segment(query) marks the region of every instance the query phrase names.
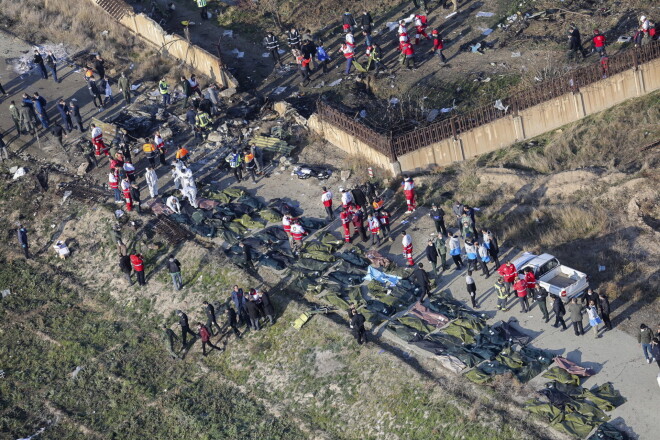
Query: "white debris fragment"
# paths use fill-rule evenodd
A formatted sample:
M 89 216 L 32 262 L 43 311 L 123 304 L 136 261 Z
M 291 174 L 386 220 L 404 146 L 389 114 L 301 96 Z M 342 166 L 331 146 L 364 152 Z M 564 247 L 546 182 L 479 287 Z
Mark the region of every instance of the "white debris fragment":
M 276 95 L 283 93 L 286 89 L 288 87 L 284 86 L 280 86 L 275 89 L 274 88 L 273 94 L 277 94 Z
M 490 35 L 493 31 L 493 29 L 489 28 L 484 30 L 483 29 L 482 35 L 486 36 Z
M 338 85 L 342 82 L 343 78 L 340 78 L 328 84 L 329 87 L 333 87 Z
M 399 103 L 399 99 L 395 97 L 393 98 L 391 98 L 389 102 L 391 105 L 395 105 Z
M 511 55 L 512 59 L 514 57 L 519 57 L 521 56 L 521 52 L 512 52 Z
M 477 12 L 476 17 L 491 17 L 495 15 L 494 13 L 490 12 L 485 12 L 479 11 L 481 12 Z
M 13 176 L 13 180 L 16 180 L 26 174 L 26 169 L 23 167 L 19 167 L 15 172 Z
M 223 36 L 233 37 L 233 30 L 226 30 L 223 32 Z
M 266 58 L 270 57 L 270 53 L 266 52 L 267 53 L 262 53 L 262 57 L 265 58 Z
M 510 106 L 504 106 L 501 100 L 496 100 L 494 107 L 499 110 L 503 111 L 506 113 L 509 107 Z

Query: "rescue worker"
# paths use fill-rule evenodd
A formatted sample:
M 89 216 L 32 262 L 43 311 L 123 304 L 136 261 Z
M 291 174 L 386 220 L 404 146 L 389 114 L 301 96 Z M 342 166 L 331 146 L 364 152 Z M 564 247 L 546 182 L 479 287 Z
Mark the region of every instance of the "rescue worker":
M 432 32 L 433 40 L 433 54 L 439 56 L 441 61 L 443 65 L 447 63 L 447 59 L 443 52 L 444 47 L 444 43 L 442 38 L 438 30 L 434 29 Z
M 97 157 L 103 154 L 109 157 L 109 148 L 104 144 L 103 137 L 103 133 L 101 128 L 96 126 L 95 124 L 90 124 L 91 132 L 92 142 L 95 148 L 95 153 Z
M 167 207 L 173 212 L 177 214 L 181 214 L 180 203 L 177 197 L 173 195 L 172 195 L 167 198 L 166 203 Z
M 176 359 L 180 359 L 180 358 L 174 349 L 174 342 L 179 340 L 178 336 L 168 327 L 166 325 L 162 325 L 162 338 L 166 349 L 172 358 Z
M 407 265 L 411 267 L 414 266 L 412 238 L 407 233 L 404 229 L 401 233 L 402 239 L 403 255 L 407 261 Z
M 352 67 L 352 64 L 354 56 L 354 46 L 349 43 L 344 43 L 341 47 L 341 51 L 345 57 L 346 61 L 345 75 L 348 76 Z
M 341 195 L 342 205 L 344 209 L 348 209 L 349 205 L 351 205 L 354 201 L 353 196 L 351 192 L 343 188 L 340 188 Z
M 366 320 L 363 314 L 359 313 L 356 309 L 354 304 L 351 304 L 349 312 L 350 326 L 354 333 L 355 338 L 360 345 L 367 342 L 365 324 Z
M 482 241 L 484 245 L 487 249 L 495 264 L 496 268 L 500 267 L 500 262 L 498 258 L 499 252 L 499 247 L 496 236 L 489 230 L 482 229 Z
M 145 178 L 150 195 L 151 198 L 158 196 L 158 176 L 156 172 L 151 167 L 147 167 L 145 171 Z
M 287 214 L 283 215 L 282 220 L 283 229 L 287 235 L 291 248 L 293 248 L 293 239 L 291 233 L 292 217 Z
M 245 171 L 247 175 L 251 176 L 253 183 L 256 183 L 256 162 L 255 157 L 249 148 L 244 151 L 243 156 L 243 164 Z
M 535 295 L 536 285 L 537 284 L 535 276 L 533 272 L 533 268 L 528 267 L 524 269 L 525 279 L 530 296 L 534 296 Z
M 157 152 L 159 156 L 160 163 L 163 167 L 167 165 L 166 158 L 166 148 L 165 143 L 159 131 L 156 131 L 154 138 L 154 143 Z
M 517 271 L 515 266 L 509 261 L 507 261 L 497 269 L 498 273 L 502 276 L 505 287 L 508 295 L 510 294 L 513 284 L 516 280 L 517 276 Z
M 606 38 L 598 29 L 594 29 L 593 34 L 594 32 L 594 36 L 592 39 L 593 47 L 595 52 L 597 52 L 599 56 L 607 56 L 605 48 L 606 42 Z
M 372 245 L 376 244 L 380 245 L 380 223 L 378 219 L 375 215 L 368 215 L 367 222 L 372 238 Z
M 207 20 L 209 19 L 207 5 L 207 0 L 195 0 L 198 7 L 200 11 L 200 16 L 202 20 Z
M 373 199 L 372 206 L 373 210 L 377 215 L 382 208 L 383 208 L 384 204 L 384 200 L 380 197 L 376 197 Z
M 228 162 L 231 169 L 239 184 L 242 180 L 242 173 L 241 166 L 242 158 L 240 154 L 237 149 L 233 149 L 231 153 L 226 156 L 226 162 Z
M 135 183 L 131 183 L 130 194 L 131 192 L 131 203 L 137 207 L 137 213 L 140 214 L 141 212 L 141 202 L 139 186 Z
M 376 212 L 376 214 L 380 220 L 384 238 L 389 238 L 393 242 L 393 238 L 389 235 L 391 235 L 390 224 L 390 214 L 386 209 L 382 208 L 380 211 Z
M 145 137 L 143 146 L 143 150 L 149 162 L 150 167 L 154 169 L 156 168 L 156 160 L 158 153 L 154 144 L 150 142 Z
M 527 283 L 524 279 L 518 278 L 515 282 L 513 286 L 515 290 L 519 300 L 522 309 L 520 313 L 526 313 L 529 311 L 528 294 Z M 517 279 L 517 273 L 516 276 Z
M 346 209 L 342 207 L 340 210 L 340 220 L 341 220 L 344 233 L 344 239 L 346 243 L 350 243 L 352 239 L 352 235 L 350 229 L 350 220 L 351 216 Z
M 410 214 L 416 210 L 415 188 L 414 181 L 409 177 L 405 177 L 404 181 L 402 185 L 407 205 L 407 209 L 406 214 Z
M 295 221 L 291 226 L 291 235 L 293 239 L 293 249 L 292 249 L 295 254 L 298 254 L 302 248 L 302 244 L 303 236 L 308 234 L 301 225 L 299 221 Z
M 142 286 L 146 285 L 144 270 L 144 261 L 143 257 L 140 253 L 130 254 L 130 259 L 133 270 L 135 272 L 138 284 Z
M 189 156 L 189 151 L 183 145 L 178 147 L 176 152 L 175 155 L 175 159 L 181 163 L 186 164 L 188 160 Z
M 333 193 L 324 186 L 322 189 L 322 193 L 321 200 L 327 215 L 330 220 L 334 220 L 333 207 L 332 208 L 333 200 Z
M 204 111 L 200 111 L 195 117 L 195 124 L 203 139 L 204 139 L 210 127 L 210 117 L 208 113 Z
M 113 190 L 115 201 L 115 203 L 122 203 L 121 197 L 121 193 L 119 189 L 119 181 L 115 173 L 113 172 L 108 173 L 109 187 L 112 191 Z
M 118 81 L 118 86 L 122 94 L 126 104 L 130 104 L 131 103 L 130 92 L 131 94 L 129 81 L 124 72 L 122 72 L 120 77 Z
M 159 81 L 158 88 L 162 98 L 162 105 L 165 107 L 171 104 L 171 96 L 169 92 L 169 87 L 165 80 L 165 78 L 163 78 Z
M 179 318 L 178 323 L 181 329 L 182 349 L 185 349 L 187 344 L 187 335 L 190 334 L 193 338 L 193 342 L 197 338 L 197 334 L 191 331 L 189 324 L 188 317 L 185 313 L 180 310 L 176 310 L 176 314 Z
M 509 295 L 506 290 L 502 277 L 498 277 L 498 279 L 494 286 L 495 290 L 497 294 L 497 309 L 503 311 L 507 311 L 507 300 Z
M 213 331 L 213 324 L 217 329 L 219 335 L 222 331 L 220 327 L 217 322 L 216 317 L 215 310 L 214 306 L 205 300 L 203 304 L 204 311 L 207 318 L 206 326 L 209 330 L 212 336 L 214 336 Z
M 414 17 L 413 22 L 415 26 L 416 30 L 415 45 L 419 44 L 419 41 L 422 35 L 428 40 L 432 39 L 426 34 L 425 30 L 427 26 L 426 21 L 426 16 L 421 15 L 417 14 Z
M 441 260 L 441 270 L 443 271 L 448 268 L 446 262 L 447 264 L 446 255 L 447 251 L 447 247 L 445 241 L 444 236 L 440 234 L 437 234 L 436 238 L 432 241 L 436 249 L 437 254 Z
M 188 186 L 184 186 L 181 190 L 182 194 L 188 201 L 193 208 L 198 209 L 197 194 L 197 190 L 195 186 L 189 185 Z
M 433 203 L 429 215 L 433 221 L 435 226 L 436 231 L 440 236 L 440 234 L 445 235 L 447 234 L 447 230 L 444 221 L 444 211 L 438 207 L 436 203 Z
M 466 238 L 465 242 L 465 251 L 468 259 L 467 266 L 467 270 L 478 270 L 477 265 L 478 253 L 477 246 L 473 242 Z
M 461 252 L 460 241 L 457 234 L 456 234 L 450 238 L 449 243 L 450 255 L 451 255 L 456 267 L 456 270 L 460 270 L 464 265 L 461 256 Z
M 533 290 L 533 298 L 535 302 L 539 307 L 542 313 L 545 323 L 549 322 L 550 320 L 547 307 L 546 300 L 548 293 L 546 289 L 540 286 Z
M 409 41 L 402 41 L 400 44 L 400 49 L 402 56 L 402 64 L 410 70 L 416 69 L 415 58 L 414 59 L 415 51 L 413 47 Z M 412 61 L 412 67 L 410 66 Z
M 131 184 L 129 179 L 130 178 L 126 177 L 121 180 L 120 187 L 124 197 L 127 211 L 129 212 L 132 211 L 133 206 L 132 203 L 131 188 Z
M 366 229 L 364 225 L 364 220 L 363 213 L 358 205 L 353 205 L 349 208 L 349 212 L 351 215 L 351 220 L 355 229 L 359 232 L 362 238 L 363 242 L 368 242 L 368 237 L 366 233 Z
M 266 47 L 274 61 L 280 66 L 282 66 L 282 64 L 279 52 L 279 42 L 277 37 L 273 33 L 269 31 L 265 39 L 265 43 Z
M 292 27 L 288 33 L 287 31 L 287 38 L 288 44 L 292 50 L 295 49 L 301 50 L 301 37 L 299 33 L 296 29 L 295 27 Z

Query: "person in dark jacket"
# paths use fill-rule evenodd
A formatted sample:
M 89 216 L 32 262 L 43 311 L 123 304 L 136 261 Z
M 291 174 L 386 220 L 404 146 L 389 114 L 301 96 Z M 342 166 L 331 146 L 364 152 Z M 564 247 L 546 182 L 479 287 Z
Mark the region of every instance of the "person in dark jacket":
M 271 326 L 274 324 L 274 314 L 275 314 L 273 305 L 270 298 L 269 293 L 265 291 L 258 291 L 258 294 L 262 302 L 262 307 L 264 315 L 268 318 Z
M 162 337 L 164 344 L 165 342 L 165 347 L 172 358 L 176 359 L 180 359 L 179 355 L 175 352 L 174 345 L 175 341 L 179 340 L 178 336 L 166 325 L 162 325 L 162 331 L 163 329 Z
M 49 130 L 51 134 L 57 141 L 60 147 L 64 148 L 64 142 L 63 138 L 66 138 L 67 136 L 65 129 L 59 124 L 55 123 L 57 124 L 51 125 Z
M 51 73 L 55 82 L 59 84 L 59 81 L 57 77 L 57 64 L 56 66 L 57 61 L 52 52 L 52 51 L 48 50 L 46 53 L 45 65 Z
M 21 224 L 18 225 L 17 235 L 18 241 L 21 246 L 24 253 L 25 258 L 29 260 L 29 246 L 28 242 L 27 229 Z
M 372 17 L 371 17 L 369 12 L 367 11 L 363 11 L 363 13 L 360 17 L 360 25 L 362 30 L 368 34 L 371 34 L 373 23 Z
M 241 333 L 238 329 L 237 316 L 236 311 L 230 306 L 226 309 L 225 313 L 227 317 L 227 326 L 231 328 L 236 336 L 239 340 L 241 337 Z
M 181 267 L 180 262 L 171 254 L 169 257 L 167 265 L 175 290 L 181 290 L 182 286 Z
M 93 64 L 94 64 L 94 70 L 98 73 L 100 81 L 101 79 L 102 81 L 105 77 L 105 62 L 103 58 L 99 55 L 97 54 L 95 57 Z
M 426 256 L 431 264 L 435 278 L 439 277 L 438 276 L 437 267 L 438 253 L 437 249 L 432 239 L 429 239 L 427 246 L 425 250 Z M 444 265 L 443 268 L 444 270 Z
M 207 319 L 206 326 L 210 331 L 213 337 L 213 324 L 217 329 L 219 334 L 221 333 L 221 329 L 216 320 L 215 310 L 214 306 L 207 301 L 203 301 L 203 306 Z
M 435 228 L 437 233 L 443 235 L 447 235 L 447 230 L 444 221 L 444 215 L 445 215 L 444 211 L 440 208 L 439 208 L 434 202 L 430 211 L 429 215 L 434 222 Z
M 71 132 L 73 129 L 73 125 L 69 108 L 64 100 L 65 99 L 60 99 L 57 104 L 56 107 L 61 117 L 63 126 L 66 131 Z
M 245 292 L 243 306 L 249 318 L 250 322 L 252 328 L 256 331 L 260 330 L 259 323 L 259 317 L 260 315 L 259 308 L 256 303 L 249 298 L 249 294 Z
M 541 286 L 537 286 L 534 291 L 534 295 L 533 297 L 535 302 L 539 307 L 542 313 L 545 323 L 549 322 L 549 316 L 546 301 L 548 294 L 547 290 Z
M 599 293 L 598 296 L 599 300 L 598 305 L 599 313 L 604 323 L 607 330 L 612 330 L 612 326 L 610 318 L 610 305 L 609 300 L 604 293 Z
M 76 128 L 82 132 L 84 131 L 82 116 L 81 116 L 79 107 L 75 102 L 71 101 L 69 105 L 70 112 L 73 123 L 75 127 Z
M 193 94 L 193 90 L 188 80 L 185 76 L 181 76 L 180 80 L 180 84 L 182 87 L 184 95 L 183 108 L 186 108 L 188 104 L 188 100 Z
M 568 312 L 572 322 L 574 330 L 576 336 L 584 335 L 583 323 L 582 316 L 583 307 L 578 303 L 577 298 L 573 298 L 570 303 L 568 307 Z
M 203 356 L 207 355 L 206 348 L 207 344 L 210 348 L 220 351 L 224 350 L 215 345 L 211 341 L 211 337 L 212 335 L 210 330 L 200 322 L 197 323 L 198 334 L 201 339 L 202 343 Z
M 592 300 L 596 305 L 598 308 L 600 302 L 599 295 L 595 292 L 594 292 L 592 288 L 588 288 L 586 293 L 582 296 L 581 301 L 583 305 L 587 306 L 589 305 Z
M 342 28 L 344 33 L 352 32 L 354 26 L 355 27 L 356 26 L 356 22 L 354 18 L 348 9 L 346 9 L 342 17 Z
M 656 337 L 652 339 L 651 344 L 650 352 L 653 357 L 656 361 L 656 362 L 659 368 L 660 366 L 660 339 Z
M 135 206 L 138 214 L 142 213 L 141 212 L 140 193 L 139 187 L 136 183 L 132 183 L 131 186 L 130 192 L 133 206 Z
M 579 30 L 576 25 L 571 25 L 569 29 L 568 35 L 569 41 L 569 50 L 567 56 L 568 61 L 569 61 L 575 58 L 578 52 L 579 52 L 583 59 L 586 58 L 585 52 L 583 48 L 581 40 L 581 36 Z
M 38 68 L 41 75 L 43 79 L 48 79 L 47 69 L 46 68 L 42 55 L 40 54 L 38 48 L 34 50 L 33 62 Z
M 563 317 L 566 313 L 564 305 L 560 297 L 558 296 L 554 296 L 553 301 L 553 310 L 555 314 L 555 322 L 553 327 L 558 328 L 559 324 L 563 325 L 562 326 L 562 331 L 566 330 L 567 328 L 566 324 Z
M 430 287 L 430 282 L 429 277 L 427 273 L 423 268 L 423 263 L 418 263 L 418 267 L 414 271 L 414 276 L 416 281 L 416 285 L 420 288 L 420 294 L 419 301 L 422 302 L 425 296 L 429 293 Z
M 244 324 L 247 326 L 251 325 L 248 323 L 250 322 L 244 307 L 244 294 L 243 289 L 239 288 L 238 285 L 234 285 L 231 292 L 231 297 L 233 302 L 236 309 L 236 312 L 239 316 L 239 324 Z
M 187 314 L 180 310 L 176 310 L 176 315 L 180 318 L 178 323 L 181 328 L 182 349 L 185 349 L 187 344 L 187 335 L 190 334 L 194 340 L 197 336 L 190 328 Z
M 365 317 L 355 309 L 355 304 L 351 304 L 349 311 L 350 327 L 353 330 L 355 338 L 360 345 L 367 342 L 366 330 L 364 325 L 366 321 Z
M 100 92 L 99 88 L 96 82 L 92 76 L 87 79 L 87 86 L 91 96 L 93 97 L 93 103 L 100 113 L 103 109 L 103 99 Z
M 269 31 L 265 39 L 266 48 L 270 53 L 273 59 L 278 65 L 282 66 L 282 64 L 279 52 L 279 41 L 277 37 L 273 33 Z
M 466 288 L 471 300 L 472 306 L 474 308 L 479 308 L 476 298 L 477 293 L 476 289 L 476 285 L 471 275 L 472 275 L 472 271 L 468 270 L 466 277 Z
M 287 33 L 287 37 L 288 45 L 289 45 L 291 49 L 296 49 L 300 50 L 301 48 L 301 38 L 300 34 L 295 27 L 292 27 L 290 31 L 288 32 Z
M 651 346 L 651 342 L 654 336 L 651 328 L 646 325 L 647 324 L 642 323 L 639 330 L 638 335 L 638 343 L 640 343 L 641 347 L 647 363 L 651 363 L 653 358 L 652 354 L 650 352 Z
M 129 283 L 129 286 L 132 286 L 133 282 L 131 278 L 132 267 L 130 259 L 130 255 L 124 254 L 120 256 L 119 263 L 119 267 L 126 277 Z

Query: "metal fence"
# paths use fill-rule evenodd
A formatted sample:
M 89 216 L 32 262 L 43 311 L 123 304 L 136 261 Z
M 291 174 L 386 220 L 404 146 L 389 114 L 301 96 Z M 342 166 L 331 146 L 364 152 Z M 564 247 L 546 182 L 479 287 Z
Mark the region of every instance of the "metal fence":
M 498 109 L 491 105 L 485 106 L 472 111 L 394 136 L 379 133 L 325 103 L 319 103 L 318 108 L 322 120 L 329 122 L 346 131 L 394 160 L 399 156 L 419 149 L 504 117 L 509 114 L 516 114 L 520 111 L 569 93 L 576 93 L 580 88 L 630 69 L 635 69 L 641 64 L 660 58 L 660 41 L 653 41 L 640 48 L 634 48 L 610 57 L 606 64 L 592 64 L 579 67 L 559 76 L 547 80 L 535 86 L 516 93 L 502 100 L 503 105 L 509 107 L 506 112 Z

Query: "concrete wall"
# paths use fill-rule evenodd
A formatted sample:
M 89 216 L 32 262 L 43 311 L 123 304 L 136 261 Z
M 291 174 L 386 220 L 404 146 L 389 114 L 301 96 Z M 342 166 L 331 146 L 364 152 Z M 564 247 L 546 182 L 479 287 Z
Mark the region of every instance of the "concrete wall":
M 459 134 L 457 139 L 446 139 L 398 157 L 399 169 L 395 166 L 385 167 L 394 173 L 401 172 L 421 172 L 487 153 L 542 134 L 578 120 L 589 115 L 605 110 L 622 102 L 660 89 L 660 58 L 639 66 L 637 72 L 631 69 L 584 87 L 577 93 L 564 95 L 522 111 L 516 116 L 511 115 Z M 361 142 L 354 140 L 352 136 L 324 122 L 321 131 L 328 141 L 348 152 L 364 155 L 370 160 L 375 156 L 374 163 L 382 163 L 378 152 Z M 390 159 L 384 158 L 388 164 Z
M 159 50 L 164 54 L 183 62 L 197 72 L 208 77 L 217 84 L 228 88 L 238 88 L 238 83 L 234 77 L 222 67 L 222 62 L 218 57 L 195 45 L 189 43 L 180 36 L 168 34 L 153 20 L 143 14 L 128 13 L 121 18 L 119 22 L 137 35 L 144 41 Z M 90 1 L 96 4 L 96 0 L 88 0 Z

